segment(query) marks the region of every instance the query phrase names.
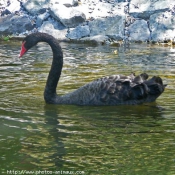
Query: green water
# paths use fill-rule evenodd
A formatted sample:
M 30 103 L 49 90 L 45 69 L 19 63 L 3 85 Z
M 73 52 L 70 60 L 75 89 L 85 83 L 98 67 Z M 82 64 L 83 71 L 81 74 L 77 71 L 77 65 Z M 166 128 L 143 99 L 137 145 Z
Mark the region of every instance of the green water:
M 28 52 L 22 59 L 18 59 L 21 42 L 1 42 L 0 45 L 0 174 L 7 174 L 82 174 L 107 175 L 111 174 L 118 175 L 175 175 L 175 82 L 175 48 L 158 46 L 142 45 L 132 45 L 129 50 L 122 47 L 99 46 L 97 47 L 88 45 L 61 43 L 64 53 L 64 66 L 61 79 L 57 91 L 60 95 L 70 92 L 88 82 L 100 77 L 113 74 L 129 74 L 134 71 L 136 74 L 147 72 L 150 76 L 157 75 L 161 76 L 168 85 L 164 93 L 159 97 L 155 103 L 135 106 L 91 107 L 56 105 L 46 105 L 43 99 L 43 92 L 46 80 L 52 59 L 51 49 L 45 44 L 40 44 Z M 118 54 L 113 53 L 117 50 Z

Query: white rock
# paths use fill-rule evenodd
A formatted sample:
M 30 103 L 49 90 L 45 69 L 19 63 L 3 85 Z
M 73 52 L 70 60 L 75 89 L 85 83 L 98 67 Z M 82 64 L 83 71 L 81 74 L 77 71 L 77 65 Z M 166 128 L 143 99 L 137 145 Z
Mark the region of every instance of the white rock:
M 149 20 L 150 15 L 155 14 L 153 13 L 164 12 L 170 10 L 171 8 L 175 6 L 175 0 L 131 0 L 129 7 L 129 14 L 136 18 L 141 18 L 147 20 Z
M 63 25 L 67 27 L 75 27 L 84 22 L 86 18 L 84 13 L 77 10 L 76 7 L 74 7 L 68 8 L 63 5 L 59 5 L 55 6 L 52 6 L 50 9 L 50 13 L 55 19 L 59 21 L 60 20 Z
M 45 0 L 28 0 L 27 2 L 23 3 L 24 8 L 30 13 L 30 14 L 35 15 L 42 9 L 44 8 L 48 8 L 49 6 L 48 2 Z
M 91 17 L 95 18 L 102 17 L 107 17 L 112 15 L 112 6 L 113 8 L 112 4 L 106 3 L 99 3 L 96 5 L 94 5 L 94 9 L 92 13 L 91 12 Z
M 5 9 L 7 9 L 12 13 L 16 12 L 14 11 L 19 11 L 20 9 L 20 2 L 16 0 L 15 0 Z
M 39 32 L 49 33 L 49 34 L 53 36 L 57 39 L 62 40 L 66 39 L 67 29 L 61 29 L 59 30 L 57 26 L 52 24 L 54 23 L 50 21 L 46 21 L 44 22 L 43 23 L 41 27 L 40 26 Z
M 175 1 L 173 0 L 131 0 L 130 3 L 130 11 L 129 11 L 130 13 L 137 12 L 152 11 L 159 10 L 163 10 L 163 9 L 165 10 L 169 8 L 171 8 L 169 7 L 173 4 L 175 4 Z
M 79 11 L 84 13 L 86 17 L 86 19 L 88 19 L 92 17 L 91 13 L 89 13 L 89 8 L 88 4 L 82 4 L 78 6 L 75 8 L 75 9 Z
M 171 15 L 173 14 L 170 12 L 167 12 L 163 13 L 158 13 L 151 15 L 150 20 L 150 28 L 152 32 L 151 33 L 151 37 L 153 41 L 160 41 L 172 39 L 175 37 L 175 15 Z
M 122 3 L 117 3 L 119 4 L 115 5 L 115 7 L 113 7 L 113 14 L 121 16 L 121 15 L 124 16 L 125 16 L 125 6 L 129 5 L 128 4 L 128 2 L 120 2 Z

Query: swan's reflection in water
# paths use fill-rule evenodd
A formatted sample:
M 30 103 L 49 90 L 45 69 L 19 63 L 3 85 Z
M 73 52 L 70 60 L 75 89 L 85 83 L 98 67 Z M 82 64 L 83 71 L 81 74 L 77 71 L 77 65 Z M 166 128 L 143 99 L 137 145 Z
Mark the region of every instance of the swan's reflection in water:
M 116 172 L 118 166 L 117 162 L 121 162 L 121 157 L 124 156 L 126 160 L 122 160 L 122 164 L 128 164 L 127 154 L 134 155 L 138 150 L 136 149 L 143 147 L 143 153 L 146 145 L 155 147 L 151 151 L 152 157 L 156 156 L 155 150 L 157 150 L 154 144 L 154 135 L 162 135 L 162 131 L 156 128 L 161 128 L 161 120 L 163 120 L 162 116 L 164 112 L 158 108 L 156 103 L 152 103 L 147 106 L 146 105 L 138 106 L 102 107 L 90 107 L 45 105 L 44 110 L 45 111 L 44 115 L 39 117 L 44 117 L 44 122 L 41 124 L 36 124 L 23 142 L 21 151 L 20 152 L 25 158 L 26 169 L 31 166 L 35 169 L 40 169 L 44 168 L 50 170 L 67 170 L 71 171 L 72 169 L 93 171 L 94 168 L 103 169 L 104 160 L 105 160 L 105 164 L 108 168 L 112 167 Z M 151 145 L 147 143 L 150 139 L 152 141 Z M 142 155 L 139 159 L 150 155 Z M 158 141 L 161 142 L 162 139 Z

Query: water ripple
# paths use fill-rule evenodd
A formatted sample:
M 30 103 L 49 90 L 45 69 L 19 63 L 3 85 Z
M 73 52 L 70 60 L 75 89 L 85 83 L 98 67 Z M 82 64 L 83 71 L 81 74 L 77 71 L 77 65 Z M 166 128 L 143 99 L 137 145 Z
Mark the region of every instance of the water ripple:
M 174 91 L 175 87 L 175 48 L 135 44 L 128 49 L 121 47 L 102 46 L 94 47 L 89 45 L 61 43 L 64 54 L 64 65 L 62 75 L 57 89 L 58 93 L 63 94 L 70 92 L 88 82 L 103 76 L 114 74 L 129 74 L 132 72 L 139 74 L 146 71 L 150 76 L 157 75 L 161 76 L 168 85 L 164 93 L 153 103 L 136 106 L 91 107 L 56 105 L 49 105 L 45 104 L 43 97 L 44 88 L 52 60 L 52 53 L 50 48 L 45 44 L 40 44 L 32 49 L 21 59 L 18 58 L 20 47 L 20 43 L 16 42 L 4 42 L 0 44 L 0 105 L 0 135 L 1 153 L 0 160 L 2 169 L 4 172 L 15 169 L 20 170 L 65 170 L 69 171 L 74 170 L 82 170 L 89 174 L 144 174 L 148 172 L 151 174 L 173 174 L 175 171 L 173 154 L 175 154 L 174 147 L 175 141 L 174 137 L 175 119 L 175 95 Z M 113 54 L 116 49 L 119 54 Z

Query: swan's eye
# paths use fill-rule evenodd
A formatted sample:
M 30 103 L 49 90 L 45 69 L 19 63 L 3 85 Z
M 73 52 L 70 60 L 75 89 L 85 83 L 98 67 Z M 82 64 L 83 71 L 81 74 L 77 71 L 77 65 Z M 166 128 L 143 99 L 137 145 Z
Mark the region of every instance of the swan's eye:
M 22 44 L 20 53 L 19 57 L 22 57 L 27 51 L 26 47 L 24 46 L 26 42 L 25 40 Z

